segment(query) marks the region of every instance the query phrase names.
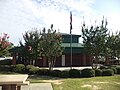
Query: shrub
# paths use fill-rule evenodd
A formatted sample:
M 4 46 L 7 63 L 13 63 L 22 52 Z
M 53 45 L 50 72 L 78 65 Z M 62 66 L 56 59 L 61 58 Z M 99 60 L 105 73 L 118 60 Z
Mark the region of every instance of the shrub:
M 11 65 L 10 67 L 10 71 L 13 72 L 14 72 L 14 70 L 16 66 L 17 65 Z
M 17 64 L 13 70 L 14 72 L 23 73 L 25 72 L 25 65 L 21 64 Z
M 95 69 L 95 76 L 102 76 L 102 70 L 98 69 Z
M 116 68 L 116 65 L 110 65 L 109 68 L 113 67 Z
M 95 75 L 95 71 L 91 69 L 85 68 L 87 69 L 83 69 L 81 72 L 82 77 L 94 77 Z
M 29 73 L 29 70 L 35 66 L 31 65 L 27 65 L 25 69 L 26 69 L 26 73 Z
M 69 71 L 61 71 L 60 75 L 59 76 L 59 77 L 64 78 L 68 78 L 69 76 Z
M 114 72 L 114 74 L 117 74 L 117 69 L 114 67 L 110 67 L 110 70 L 111 68 Z
M 80 71 L 76 69 L 70 69 L 69 71 L 69 75 L 70 77 L 75 78 L 80 77 Z
M 59 70 L 52 70 L 54 71 L 50 71 L 49 74 L 51 76 L 55 77 L 59 77 L 59 74 L 62 72 Z
M 99 69 L 107 69 L 109 67 L 105 66 L 100 66 Z
M 31 65 L 27 65 L 26 68 L 27 69 L 29 70 L 30 69 L 36 66 Z
M 35 67 L 33 67 L 29 69 L 29 74 L 32 74 L 30 75 L 34 74 L 38 74 L 39 70 L 39 68 Z
M 11 73 L 12 69 L 11 71 L 11 66 L 9 65 L 0 65 L 0 72 L 9 72 L 10 71 Z
M 111 69 L 104 69 L 102 75 L 105 76 L 113 76 L 114 75 L 114 71 Z
M 2 60 L 1 62 L 0 60 L 0 65 L 11 65 L 12 64 L 12 60 Z
M 120 67 L 116 67 L 117 73 L 118 74 L 120 74 Z
M 40 69 L 38 73 L 40 75 L 49 75 L 49 70 L 47 69 Z

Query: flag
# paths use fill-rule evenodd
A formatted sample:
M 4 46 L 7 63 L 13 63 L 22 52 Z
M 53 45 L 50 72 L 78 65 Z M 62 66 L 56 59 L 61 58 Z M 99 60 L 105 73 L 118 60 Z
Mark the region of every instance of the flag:
M 72 12 L 70 12 L 70 35 L 72 32 Z

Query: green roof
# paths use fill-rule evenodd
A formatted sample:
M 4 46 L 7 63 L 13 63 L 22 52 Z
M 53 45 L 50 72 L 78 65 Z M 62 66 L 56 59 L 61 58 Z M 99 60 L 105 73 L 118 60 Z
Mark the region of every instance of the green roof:
M 82 47 L 84 46 L 80 43 L 72 43 L 72 47 Z M 70 47 L 70 43 L 62 43 L 62 47 Z

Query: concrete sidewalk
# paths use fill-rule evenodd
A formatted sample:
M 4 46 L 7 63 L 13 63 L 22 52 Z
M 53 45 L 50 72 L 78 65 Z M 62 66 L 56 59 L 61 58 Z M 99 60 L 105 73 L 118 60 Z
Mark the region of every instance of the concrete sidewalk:
M 21 86 L 21 90 L 53 90 L 51 83 L 30 83 L 30 85 L 25 85 Z
M 21 90 L 53 90 L 51 83 L 30 83 L 30 85 L 23 85 L 21 86 Z M 2 87 L 0 85 L 0 90 L 2 90 Z

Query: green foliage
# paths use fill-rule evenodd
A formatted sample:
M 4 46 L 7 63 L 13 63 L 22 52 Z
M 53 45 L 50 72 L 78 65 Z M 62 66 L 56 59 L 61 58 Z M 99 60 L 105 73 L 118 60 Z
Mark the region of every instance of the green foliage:
M 48 76 L 49 74 L 49 70 L 47 69 L 40 69 L 38 73 L 40 75 L 44 75 Z
M 36 66 L 32 65 L 27 65 L 26 68 L 28 70 Z
M 102 76 L 102 70 L 98 69 L 95 69 L 95 76 Z
M 117 69 L 115 67 L 111 67 L 108 69 L 112 69 L 114 72 L 114 74 L 117 74 Z
M 119 60 L 120 50 L 120 31 L 116 32 L 114 35 L 113 32 L 111 36 L 110 34 L 109 41 L 108 45 L 110 49 L 110 56 L 113 57 L 117 57 Z
M 12 67 L 9 65 L 0 65 L 0 72 L 12 72 Z
M 49 75 L 55 77 L 59 77 L 59 76 L 61 72 L 60 70 L 51 70 L 53 71 L 49 71 Z
M 103 56 L 101 57 L 105 56 L 104 57 L 108 56 L 108 48 L 106 47 L 107 45 L 106 46 L 107 42 L 107 38 L 109 34 L 107 27 L 107 21 L 104 20 L 104 17 L 101 23 L 101 25 L 98 25 L 94 27 L 92 24 L 90 28 L 89 28 L 84 24 L 86 23 L 83 23 L 82 30 L 82 34 L 83 42 L 86 53 L 87 53 L 92 56 L 95 57 L 94 60 L 96 62 L 93 62 L 97 65 L 99 62 L 99 56 Z
M 27 65 L 25 69 L 27 70 L 25 70 L 28 74 L 29 72 L 29 70 L 35 66 L 32 65 Z
M 38 74 L 40 69 L 36 67 L 33 67 L 29 69 L 29 74 L 33 75 L 34 74 Z
M 111 69 L 103 69 L 103 71 L 102 75 L 105 76 L 113 76 L 114 75 L 114 71 Z
M 95 71 L 91 69 L 85 68 L 87 69 L 83 69 L 81 72 L 81 76 L 84 77 L 94 77 L 95 75 Z
M 0 63 L 0 65 L 11 65 L 12 64 L 12 60 L 1 60 Z
M 58 32 L 57 34 L 56 30 L 53 30 L 53 25 L 51 25 L 51 28 L 46 31 L 46 30 L 44 27 L 42 34 L 41 40 L 42 46 L 42 53 L 46 58 L 47 56 L 49 68 L 50 72 L 53 68 L 55 64 L 56 58 L 56 57 L 60 57 L 58 56 L 62 55 L 63 50 L 62 45 L 62 37 L 60 33 Z
M 21 44 L 20 49 L 18 52 L 21 58 L 22 57 L 26 59 L 24 60 L 29 60 L 29 63 L 28 64 L 34 65 L 33 61 L 34 63 L 34 59 L 36 61 L 39 56 L 41 56 L 41 50 L 40 52 L 41 45 L 40 41 L 41 39 L 41 35 L 40 31 L 39 31 L 36 29 L 33 30 L 35 31 L 30 31 L 26 32 L 23 36 L 25 43 L 23 44 L 20 40 L 20 46 Z
M 34 65 L 34 60 L 35 62 L 38 58 L 39 60 L 39 57 L 44 56 L 48 59 L 49 70 L 52 70 L 53 66 L 55 65 L 56 57 L 60 57 L 58 56 L 62 55 L 63 50 L 62 45 L 62 37 L 60 33 L 58 32 L 55 31 L 57 30 L 53 30 L 53 26 L 52 24 L 49 30 L 48 28 L 47 32 L 45 28 L 41 31 L 38 31 L 36 28 L 34 31 L 30 31 L 26 32 L 23 36 L 25 43 L 23 44 L 20 40 L 20 45 L 21 45 L 19 50 L 17 52 L 19 56 L 20 59 L 20 57 L 24 58 L 23 63 Z
M 70 69 L 69 72 L 69 76 L 73 78 L 77 78 L 80 77 L 80 71 L 76 69 Z
M 65 70 L 67 71 L 61 71 L 61 72 L 59 76 L 59 77 L 64 78 L 68 78 L 69 76 L 69 71 Z
M 105 66 L 100 66 L 99 69 L 107 69 L 109 67 Z
M 25 65 L 23 64 L 17 64 L 13 70 L 14 72 L 21 73 L 25 73 Z
M 10 72 L 14 72 L 16 65 L 10 65 Z
M 108 69 L 109 68 L 114 67 L 114 68 L 118 67 L 115 65 L 109 65 Z
M 117 71 L 117 74 L 120 74 L 120 67 L 116 67 Z
M 87 51 L 90 51 L 88 53 L 91 55 L 95 56 L 101 53 L 102 51 L 103 50 L 104 50 L 105 39 L 106 39 L 108 29 L 106 28 L 107 24 L 107 21 L 106 23 L 103 19 L 102 22 L 100 26 L 95 26 L 97 27 L 91 26 L 89 30 L 89 28 L 85 26 L 85 23 L 83 24 L 82 29 L 82 36 L 84 45 Z

